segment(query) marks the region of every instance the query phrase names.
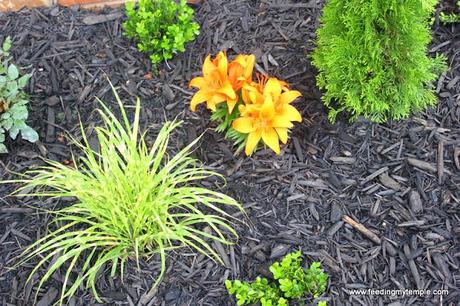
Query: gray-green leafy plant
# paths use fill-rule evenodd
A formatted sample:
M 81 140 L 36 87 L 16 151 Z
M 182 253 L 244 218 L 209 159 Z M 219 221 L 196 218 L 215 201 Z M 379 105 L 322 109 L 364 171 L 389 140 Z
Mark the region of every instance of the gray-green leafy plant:
M 139 99 L 136 104 L 133 123 L 131 124 L 121 101 L 115 93 L 121 112 L 121 121 L 101 102 L 102 108 L 99 112 L 105 125 L 94 129 L 100 145 L 98 153 L 91 149 L 84 130 L 81 124 L 82 142 L 74 141 L 82 153 L 79 159 L 73 158 L 73 166 L 66 166 L 56 161 L 49 161 L 47 166 L 29 172 L 22 178 L 8 183 L 19 183 L 23 186 L 16 192 L 20 195 L 22 190 L 37 190 L 27 195 L 56 198 L 70 197 L 75 199 L 76 203 L 50 213 L 55 216 L 51 232 L 28 247 L 20 257 L 19 265 L 36 258 L 40 259 L 30 275 L 29 282 L 42 266 L 48 268 L 39 281 L 38 289 L 59 269 L 64 268 L 64 278 L 60 300 L 61 304 L 81 287 L 91 288 L 97 301 L 102 302 L 96 291 L 98 275 L 104 267 L 110 267 L 112 277 L 119 271 L 122 278 L 126 261 L 132 260 L 138 263 L 141 258 L 149 258 L 158 253 L 160 258 L 161 270 L 152 288 L 158 285 L 166 270 L 166 257 L 169 250 L 186 247 L 199 252 L 222 264 L 221 258 L 211 245 L 214 240 L 226 245 L 234 243 L 238 236 L 231 224 L 235 219 L 225 210 L 232 207 L 241 212 L 243 207 L 231 197 L 199 186 L 200 180 L 213 176 L 224 178 L 218 174 L 203 167 L 200 162 L 189 155 L 199 138 L 176 153 L 168 153 L 169 134 L 181 123 L 177 122 L 166 122 L 150 147 L 145 140 L 146 132 L 139 132 L 140 108 Z
M 18 67 L 13 63 L 9 51 L 12 45 L 11 38 L 7 37 L 4 41 L 0 53 L 0 154 L 9 152 L 4 143 L 7 131 L 11 139 L 15 139 L 20 132 L 23 139 L 33 142 L 38 141 L 38 133 L 25 123 L 28 117 L 27 104 L 29 100 L 27 95 L 23 90 L 30 78 L 32 74 L 25 74 L 21 76 Z
M 250 305 L 259 302 L 263 306 L 287 306 L 290 300 L 295 300 L 316 299 L 326 290 L 328 275 L 321 270 L 319 262 L 313 262 L 309 268 L 303 269 L 302 264 L 301 252 L 298 251 L 287 255 L 283 258 L 281 262 L 275 262 L 269 268 L 276 282 L 270 282 L 265 278 L 258 277 L 255 282 L 242 282 L 239 280 L 232 281 L 226 280 L 225 284 L 229 294 L 234 294 L 237 300 L 237 305 Z M 326 305 L 325 301 L 318 301 L 318 305 Z

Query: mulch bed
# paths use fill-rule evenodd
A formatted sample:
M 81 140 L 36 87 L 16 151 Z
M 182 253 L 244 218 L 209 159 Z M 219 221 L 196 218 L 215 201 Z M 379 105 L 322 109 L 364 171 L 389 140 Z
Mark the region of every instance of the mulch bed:
M 39 131 L 41 141 L 33 145 L 23 141 L 8 142 L 10 153 L 0 158 L 0 180 L 12 178 L 10 170 L 20 172 L 43 164 L 42 157 L 69 163 L 72 149 L 65 136 L 67 132 L 78 137 L 80 119 L 89 133 L 100 122 L 94 111 L 97 107 L 96 96 L 115 107 L 107 77 L 115 84 L 126 104 L 133 105 L 137 96 L 143 101 L 142 122 L 156 131 L 166 119 L 181 118 L 185 124 L 174 134 L 174 146 L 182 147 L 204 131 L 204 137 L 194 154 L 207 165 L 226 175 L 228 181 L 223 191 L 239 200 L 246 208 L 249 217 L 236 226 L 241 238 L 237 245 L 227 248 L 215 245 L 225 260 L 225 268 L 187 250 L 170 253 L 168 274 L 148 305 L 236 305 L 223 286 L 226 278 L 251 280 L 260 275 L 269 277 L 268 266 L 291 250 L 302 249 L 308 262 L 319 259 L 331 277 L 326 295 L 332 305 L 456 305 L 460 299 L 460 164 L 460 25 L 443 26 L 436 23 L 431 53 L 440 52 L 446 55 L 451 69 L 434 84 L 440 100 L 438 106 L 407 120 L 376 125 L 363 120 L 352 124 L 343 120 L 331 126 L 320 100 L 321 95 L 315 86 L 315 71 L 308 56 L 314 47 L 315 32 L 323 1 L 265 1 L 213 0 L 196 7 L 196 17 L 202 27 L 201 35 L 170 62 L 159 67 L 159 72 L 152 75 L 148 57 L 137 52 L 132 43 L 122 35 L 122 10 L 110 10 L 96 14 L 73 9 L 51 8 L 0 15 L 0 40 L 10 34 L 14 39 L 13 52 L 18 64 L 35 73 L 28 87 L 31 98 L 29 124 Z M 290 141 L 279 157 L 266 150 L 247 158 L 242 155 L 234 156 L 231 144 L 212 130 L 207 111 L 190 113 L 188 105 L 192 93 L 187 87 L 188 81 L 199 73 L 204 56 L 226 48 L 230 57 L 238 53 L 255 53 L 258 59 L 256 68 L 287 81 L 304 95 L 296 104 L 306 120 L 295 127 Z M 38 200 L 31 197 L 17 198 L 7 197 L 16 186 L 0 185 L 0 305 L 32 305 L 37 283 L 26 285 L 25 279 L 34 267 L 32 263 L 14 270 L 8 269 L 22 248 L 45 234 L 50 218 L 48 214 L 38 214 L 30 205 L 52 208 L 67 204 L 63 201 Z M 97 286 L 109 305 L 136 305 L 148 289 L 158 270 L 158 261 L 142 262 L 141 271 L 133 266 L 128 268 L 123 281 L 103 273 Z M 350 290 L 361 288 L 394 289 L 448 289 L 450 294 L 442 296 L 405 296 L 351 295 Z M 38 294 L 38 306 L 53 305 L 64 275 L 58 273 Z M 94 305 L 95 301 L 89 291 L 80 290 L 69 305 Z M 371 239 L 349 225 L 355 220 L 377 235 Z

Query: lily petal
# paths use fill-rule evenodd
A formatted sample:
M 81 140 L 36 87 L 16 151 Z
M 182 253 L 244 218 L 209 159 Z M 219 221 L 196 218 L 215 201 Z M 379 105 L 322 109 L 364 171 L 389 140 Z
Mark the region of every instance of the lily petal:
M 208 91 L 200 90 L 197 92 L 196 92 L 192 99 L 190 103 L 191 110 L 194 111 L 196 110 L 196 106 L 199 104 L 204 102 L 207 101 L 212 98 L 212 93 Z
M 199 88 L 199 89 L 206 86 L 207 83 L 204 77 L 196 77 L 192 79 L 189 84 L 189 88 L 194 87 Z
M 272 125 L 272 127 L 277 128 L 292 128 L 293 126 L 291 120 L 284 117 L 276 116 L 277 117 L 273 118 Z
M 280 140 L 283 144 L 286 144 L 288 139 L 288 129 L 286 128 L 275 128 L 276 131 Z
M 238 98 L 236 96 L 235 99 L 227 99 L 227 104 L 228 110 L 230 114 L 232 113 L 234 108 L 238 102 Z
M 235 119 L 232 124 L 232 127 L 237 131 L 241 133 L 251 133 L 255 131 L 254 122 L 255 121 L 251 118 L 247 117 L 242 117 Z
M 203 75 L 205 78 L 211 74 L 216 68 L 216 66 L 212 63 L 210 54 L 208 55 L 205 60 L 203 64 L 202 71 Z
M 255 62 L 255 55 L 251 54 L 252 55 L 248 55 L 246 61 L 246 66 L 244 74 L 244 77 L 248 80 L 250 80 L 252 77 L 253 70 Z
M 245 154 L 248 156 L 252 154 L 257 145 L 261 138 L 262 134 L 263 133 L 259 130 L 253 131 L 255 132 L 250 133 L 246 141 Z
M 212 111 L 216 111 L 216 105 L 220 103 L 225 102 L 227 99 L 228 98 L 224 95 L 216 93 L 208 100 L 208 108 L 212 110 Z
M 280 116 L 285 119 L 287 120 L 301 122 L 302 120 L 301 114 L 299 112 L 295 107 L 289 104 L 284 104 L 281 109 Z
M 282 93 L 278 102 L 284 104 L 288 104 L 295 100 L 296 99 L 301 96 L 301 93 L 298 91 L 294 90 L 290 90 L 283 93 Z
M 272 149 L 276 154 L 280 154 L 280 149 L 278 135 L 274 128 L 268 128 L 262 132 L 262 139 L 266 145 Z
M 273 118 L 275 114 L 275 110 L 273 102 L 271 96 L 266 96 L 263 104 L 261 110 L 261 116 L 264 118 L 269 119 Z
M 264 90 L 263 92 L 264 96 L 270 95 L 273 96 L 273 100 L 277 102 L 282 91 L 282 88 L 279 80 L 275 78 L 269 78 L 269 79 L 265 85 Z
M 237 97 L 235 92 L 230 82 L 226 80 L 221 88 L 217 90 L 217 92 L 225 95 L 231 99 L 235 99 Z
M 226 56 L 223 51 L 219 52 L 216 58 L 218 60 L 217 67 L 218 70 L 222 78 L 227 77 L 227 71 L 228 61 Z

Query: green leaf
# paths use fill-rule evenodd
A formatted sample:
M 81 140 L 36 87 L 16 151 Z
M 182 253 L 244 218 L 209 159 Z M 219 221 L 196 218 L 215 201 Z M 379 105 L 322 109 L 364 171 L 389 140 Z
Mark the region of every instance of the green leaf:
M 26 86 L 31 76 L 30 74 L 26 74 L 24 75 L 18 79 L 17 83 L 19 88 L 22 88 Z
M 6 87 L 6 88 L 8 91 L 8 96 L 11 97 L 12 97 L 18 94 L 18 89 L 19 91 L 18 85 L 16 81 L 8 81 Z
M 3 120 L 2 125 L 5 130 L 9 130 L 13 125 L 14 122 L 12 118 L 10 117 Z
M 11 37 L 8 36 L 5 40 L 4 39 L 3 45 L 2 47 L 3 51 L 8 52 L 10 49 L 12 45 Z
M 8 153 L 8 149 L 7 148 L 4 144 L 0 142 L 0 154 L 4 154 Z
M 21 129 L 21 134 L 22 138 L 28 141 L 33 143 L 37 141 L 39 138 L 38 133 L 33 129 L 29 126 L 27 126 Z
M 10 64 L 8 68 L 8 78 L 11 80 L 16 80 L 18 78 L 19 74 L 19 72 L 17 68 L 14 64 Z
M 18 126 L 14 124 L 13 124 L 9 130 L 9 135 L 11 138 L 11 139 L 15 140 L 20 130 L 19 126 Z

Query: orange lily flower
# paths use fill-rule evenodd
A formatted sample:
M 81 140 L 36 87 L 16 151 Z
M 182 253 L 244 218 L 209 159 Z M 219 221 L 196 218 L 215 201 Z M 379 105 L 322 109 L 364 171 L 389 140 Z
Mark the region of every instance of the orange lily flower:
M 205 59 L 202 70 L 204 76 L 195 78 L 190 81 L 189 87 L 195 87 L 199 89 L 197 93 L 193 97 L 191 101 L 191 110 L 195 111 L 198 104 L 205 102 L 207 103 L 207 107 L 213 111 L 216 111 L 216 105 L 223 102 L 227 102 L 229 109 L 233 109 L 234 105 L 238 102 L 238 96 L 233 88 L 228 76 L 228 61 L 224 52 L 219 52 L 215 59 L 211 61 L 211 57 L 209 54 Z
M 258 82 L 247 83 L 243 86 L 242 91 L 242 98 L 245 104 L 253 103 L 258 104 L 263 103 L 264 99 L 264 95 L 273 90 L 277 91 L 281 90 L 283 92 L 289 91 L 289 87 L 287 83 L 278 79 L 273 77 L 271 78 L 265 75 L 257 74 L 257 78 Z M 297 91 L 292 91 L 298 93 L 298 97 L 301 94 Z
M 250 103 L 239 107 L 241 117 L 234 120 L 231 126 L 240 133 L 249 134 L 246 143 L 245 151 L 246 155 L 250 155 L 255 149 L 260 139 L 277 154 L 280 154 L 280 150 L 279 141 L 286 145 L 288 138 L 288 130 L 293 126 L 292 121 L 302 122 L 301 114 L 290 103 L 300 96 L 300 92 L 292 90 L 287 90 L 285 83 L 274 78 L 269 78 L 264 85 L 259 84 L 259 88 L 251 88 L 247 86 L 247 97 Z
M 228 71 L 229 79 L 233 86 L 233 89 L 236 91 L 240 90 L 245 84 L 250 84 L 252 81 L 252 77 L 253 69 L 255 62 L 255 55 L 239 55 L 229 64 Z

